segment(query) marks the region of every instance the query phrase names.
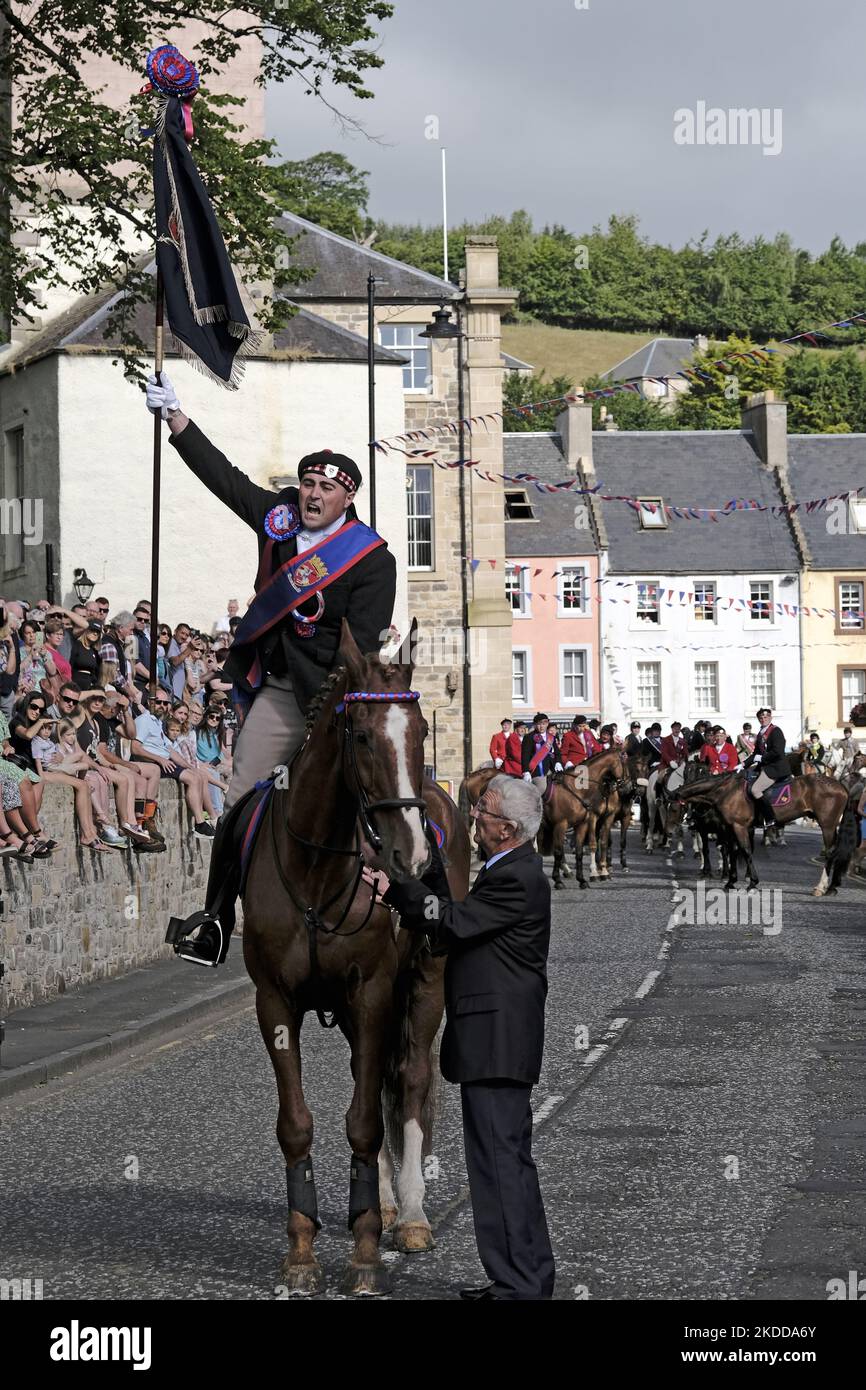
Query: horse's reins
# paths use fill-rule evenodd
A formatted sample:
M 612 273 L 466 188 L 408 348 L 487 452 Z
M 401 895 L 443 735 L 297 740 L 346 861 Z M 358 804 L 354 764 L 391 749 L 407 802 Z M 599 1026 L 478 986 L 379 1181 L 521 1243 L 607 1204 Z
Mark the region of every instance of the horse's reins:
M 317 932 L 349 938 L 363 930 L 370 920 L 375 904 L 375 890 L 371 887 L 370 902 L 364 918 L 358 927 L 346 932 L 339 932 L 353 906 L 361 880 L 364 867 L 357 824 L 355 828 L 355 847 L 351 849 L 329 846 L 307 840 L 293 829 L 286 817 L 285 828 L 296 842 L 315 851 L 355 857 L 357 862 L 349 897 L 337 922 L 331 927 L 322 919 L 322 914 L 347 891 L 348 884 L 341 886 L 324 902 L 317 907 L 305 906 L 297 897 L 283 869 L 276 840 L 276 819 L 272 813 L 271 824 L 274 858 L 281 882 L 297 911 L 302 915 L 308 934 L 312 979 L 314 983 L 318 975 Z M 422 821 L 426 824 L 426 803 L 420 798 L 388 798 L 370 801 L 358 769 L 353 730 L 348 707 L 359 702 L 379 703 L 418 702 L 421 692 L 358 692 L 346 693 L 335 707 L 334 716 L 345 713 L 345 738 L 359 809 L 359 817 L 365 837 L 377 853 L 382 847 L 382 841 L 370 819 L 370 814 L 378 810 L 414 807 L 422 810 Z M 333 1028 L 338 1020 L 335 1012 L 328 1022 L 323 1010 L 316 1008 L 318 1022 L 325 1028 Z

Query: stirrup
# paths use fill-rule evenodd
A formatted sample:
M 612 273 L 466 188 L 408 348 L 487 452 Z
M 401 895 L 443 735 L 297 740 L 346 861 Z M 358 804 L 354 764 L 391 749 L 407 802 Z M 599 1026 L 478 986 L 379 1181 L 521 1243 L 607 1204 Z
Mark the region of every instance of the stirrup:
M 205 909 L 192 914 L 186 919 L 171 917 L 165 938 L 166 942 L 172 945 L 176 955 L 192 963 L 215 967 L 224 961 L 227 953 L 228 941 L 219 918 Z M 198 942 L 188 940 L 194 931 L 207 926 L 216 927 L 218 934 L 215 959 L 207 959 L 200 951 Z

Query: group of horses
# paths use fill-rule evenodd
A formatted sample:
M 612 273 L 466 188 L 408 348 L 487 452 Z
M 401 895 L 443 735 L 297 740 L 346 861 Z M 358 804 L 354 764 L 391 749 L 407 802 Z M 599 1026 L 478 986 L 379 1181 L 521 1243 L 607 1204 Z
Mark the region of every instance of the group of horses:
M 314 1246 L 320 1223 L 313 1167 L 313 1119 L 302 1085 L 300 1035 L 306 1014 L 340 1030 L 348 1043 L 353 1090 L 345 1122 L 349 1148 L 348 1219 L 351 1247 L 341 1291 L 350 1295 L 386 1293 L 390 1275 L 379 1251 L 382 1231 L 390 1227 L 397 1250 L 421 1253 L 434 1244 L 425 1208 L 424 1158 L 431 1152 L 436 1038 L 443 1015 L 445 956 L 433 954 L 423 932 L 406 930 L 385 904 L 364 865 L 397 880 L 421 876 L 431 861 L 434 834 L 454 900 L 468 893 L 471 852 L 467 813 L 497 769 L 484 766 L 464 780 L 459 806 L 424 773 L 424 742 L 428 731 L 412 681 L 412 666 L 360 652 L 344 619 L 337 667 L 325 681 L 308 714 L 306 737 L 290 765 L 287 785 L 277 780 L 259 822 L 242 892 L 244 963 L 255 984 L 257 1018 L 276 1078 L 278 1098 L 277 1136 L 286 1167 L 288 1249 L 280 1278 L 290 1294 L 317 1294 L 326 1288 Z M 627 835 L 636 794 L 648 779 L 647 763 L 613 748 L 589 760 L 580 773 L 556 774 L 545 795 L 540 848 L 554 857 L 554 882 L 561 887 L 567 831 L 574 830 L 578 882 L 584 888 L 583 847 L 590 851 L 590 879 L 609 877 L 613 826 L 621 827 L 620 866 L 626 872 Z M 755 810 L 739 778 L 693 776 L 692 769 L 678 801 L 701 809 L 702 820 L 747 854 Z M 836 781 L 820 776 L 797 778 L 787 819 L 811 814 L 822 828 L 827 857 L 820 891 L 834 891 L 845 862 L 842 828 L 849 794 Z M 414 622 L 407 650 L 414 650 Z
M 858 753 L 842 778 L 822 774 L 797 754 L 791 755 L 795 772 L 784 805 L 771 809 L 751 796 L 745 777 L 735 771 L 712 776 L 703 762 L 687 761 L 682 770 L 682 780 L 675 790 L 667 789 L 670 768 L 650 770 L 642 754 L 628 755 L 621 749 L 611 747 L 571 769 L 552 774 L 542 797 L 543 818 L 538 840 L 538 852 L 553 856 L 552 880 L 556 889 L 564 888 L 566 840 L 573 833 L 576 879 L 580 888 L 588 887 L 583 866 L 585 848 L 589 851 L 590 880 L 606 880 L 611 874 L 613 827 L 620 825 L 620 868 L 627 873 L 627 835 L 636 794 L 641 791 L 643 845 L 650 854 L 659 839 L 664 846 L 677 841 L 677 852 L 683 853 L 682 830 L 687 819 L 692 831 L 700 876 L 712 876 L 710 838 L 717 842 L 725 888 L 736 887 L 739 859 L 743 858 L 749 888 L 759 883 L 753 859 L 755 826 L 777 829 L 802 817 L 813 819 L 822 831 L 824 864 L 813 895 L 835 894 L 859 842 L 856 803 L 863 784 L 858 775 L 866 766 L 866 755 Z M 459 805 L 465 816 L 497 771 L 491 762 L 471 772 L 461 785 Z

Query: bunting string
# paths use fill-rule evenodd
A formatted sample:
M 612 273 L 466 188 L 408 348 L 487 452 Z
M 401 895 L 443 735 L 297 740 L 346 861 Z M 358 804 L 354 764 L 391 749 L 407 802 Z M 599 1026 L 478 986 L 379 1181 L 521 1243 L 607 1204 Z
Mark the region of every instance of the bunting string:
M 697 381 L 712 380 L 711 374 L 701 369 L 686 366 L 671 375 L 635 377 L 601 388 L 571 393 L 517 406 L 504 406 L 502 410 L 464 418 L 463 425 L 470 435 L 477 424 L 488 428 L 488 422 L 505 423 L 506 415 L 528 417 L 534 413 L 558 405 L 564 407 L 571 403 L 581 404 L 591 400 L 609 398 L 622 391 L 640 394 L 642 380 L 648 380 L 664 386 L 675 380 Z M 713 367 L 720 368 L 746 360 L 759 364 L 780 353 L 783 347 L 805 342 L 815 347 L 820 342 L 832 342 L 827 330 L 857 327 L 866 321 L 866 310 L 777 341 L 777 346 L 763 346 L 727 353 L 712 361 Z M 407 452 L 399 446 L 406 444 L 416 445 L 419 441 L 431 442 L 441 435 L 458 433 L 461 420 L 455 419 L 389 438 L 370 441 L 371 445 L 381 452 Z M 426 451 L 428 456 L 436 453 L 434 449 Z
M 748 600 L 739 596 L 716 595 L 710 600 L 697 600 L 702 607 L 711 603 L 724 613 L 733 610 L 739 613 L 751 612 L 760 621 L 764 621 L 768 609 L 772 608 L 774 616 L 781 617 L 832 618 L 835 622 L 841 618 L 855 625 L 849 630 L 855 634 L 859 627 L 866 623 L 866 610 L 846 609 L 841 614 L 837 609 L 810 605 L 801 605 L 765 600 Z M 612 578 L 597 578 L 592 582 L 600 589 L 596 595 L 585 591 L 582 603 L 564 604 L 562 593 L 523 588 L 519 591 L 522 597 L 544 601 L 552 600 L 562 603 L 564 608 L 573 607 L 574 617 L 588 616 L 591 604 L 602 602 L 601 588 L 605 586 L 626 590 L 636 588 L 638 581 L 617 580 Z M 695 601 L 695 590 L 658 586 L 655 595 L 648 595 L 648 600 L 657 599 L 658 607 L 691 606 Z M 543 568 L 505 561 L 506 569 L 513 573 L 526 574 L 532 582 L 540 576 L 552 580 L 566 572 L 559 568 L 546 575 Z M 611 604 L 636 605 L 637 599 L 607 593 L 604 599 Z M 467 562 L 474 576 L 483 558 L 467 557 Z M 494 571 L 500 562 L 488 556 L 486 561 Z M 713 620 L 706 619 L 708 628 L 713 626 Z

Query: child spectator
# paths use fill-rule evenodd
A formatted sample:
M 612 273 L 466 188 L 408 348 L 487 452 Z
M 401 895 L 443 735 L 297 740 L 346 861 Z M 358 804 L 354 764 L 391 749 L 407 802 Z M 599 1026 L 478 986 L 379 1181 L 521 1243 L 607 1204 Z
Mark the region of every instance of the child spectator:
M 41 733 L 33 739 L 36 768 L 44 783 L 71 786 L 82 847 L 101 852 L 108 852 L 111 847 L 98 836 L 94 820 L 90 793 L 86 781 L 78 774 L 89 771 L 89 759 L 79 746 L 76 735 L 76 727 L 71 719 L 63 719 L 57 725 L 52 739 Z

